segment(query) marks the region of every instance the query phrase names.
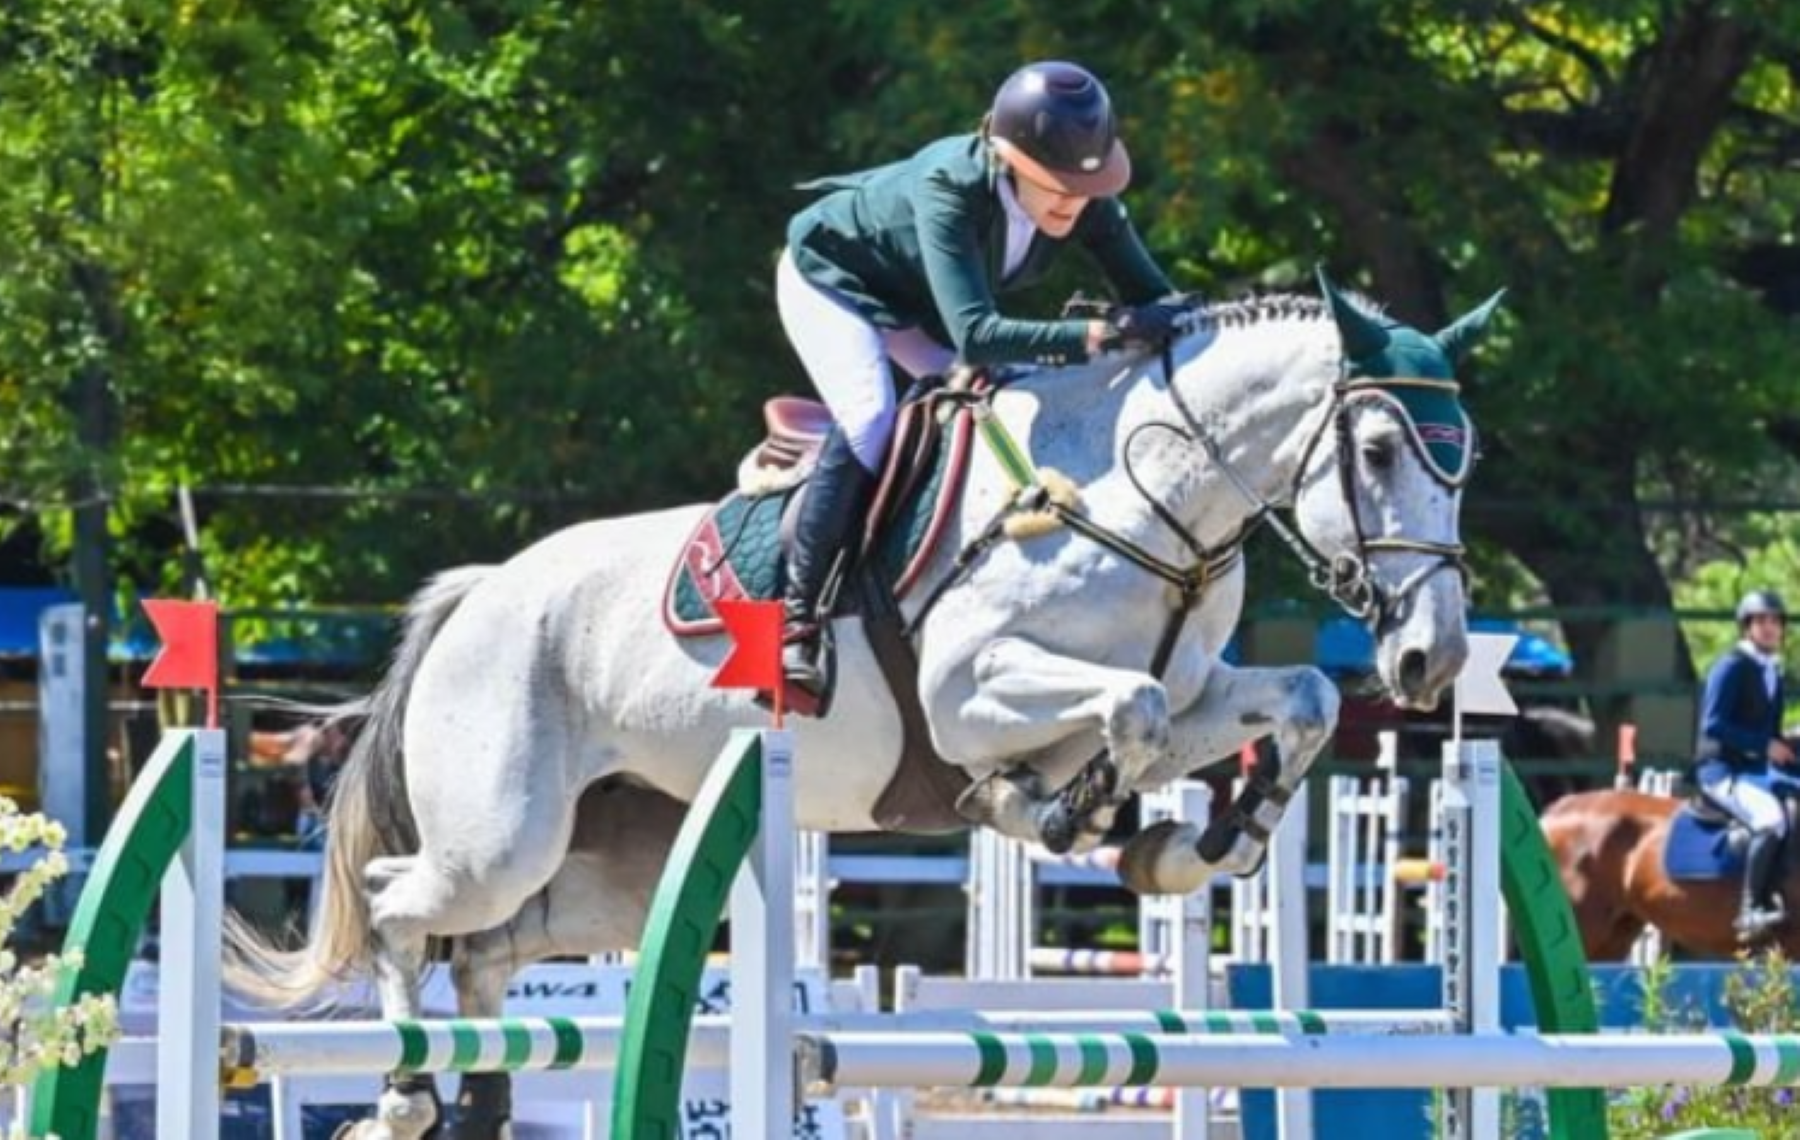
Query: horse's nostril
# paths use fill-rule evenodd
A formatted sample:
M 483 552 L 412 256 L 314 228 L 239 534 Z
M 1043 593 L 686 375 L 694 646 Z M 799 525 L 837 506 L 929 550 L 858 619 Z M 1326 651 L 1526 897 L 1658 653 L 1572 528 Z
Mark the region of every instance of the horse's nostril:
M 1401 692 L 1408 694 L 1420 693 L 1426 685 L 1429 661 L 1428 656 L 1422 649 L 1405 649 L 1401 654 L 1399 660 L 1398 679 Z

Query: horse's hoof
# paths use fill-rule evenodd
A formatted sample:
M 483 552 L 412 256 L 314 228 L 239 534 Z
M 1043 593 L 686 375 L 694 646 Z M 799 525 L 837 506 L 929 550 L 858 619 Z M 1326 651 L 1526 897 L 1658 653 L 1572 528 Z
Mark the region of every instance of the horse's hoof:
M 974 826 L 988 828 L 1008 837 L 1024 841 L 1040 841 L 1036 818 L 1037 804 L 1044 798 L 1036 776 L 1027 771 L 989 775 L 972 783 L 958 798 L 954 808 L 960 816 Z
M 1781 910 L 1759 910 L 1747 915 L 1740 915 L 1733 924 L 1739 944 L 1748 948 L 1754 948 L 1768 940 L 1786 924 L 1787 914 Z
M 1198 830 L 1193 824 L 1174 820 L 1164 820 L 1145 828 L 1127 842 L 1119 858 L 1118 871 L 1121 881 L 1128 889 L 1140 895 L 1187 895 L 1204 888 L 1218 869 L 1200 856 Z
M 440 1140 L 445 1114 L 434 1085 L 425 1077 L 422 1082 L 410 1087 L 397 1087 L 392 1084 L 383 1091 L 377 1102 L 375 1118 L 343 1126 L 333 1140 Z
M 1051 802 L 1039 816 L 1037 829 L 1040 845 L 1054 855 L 1064 855 L 1072 851 L 1078 838 L 1082 833 L 1081 821 L 1059 800 Z

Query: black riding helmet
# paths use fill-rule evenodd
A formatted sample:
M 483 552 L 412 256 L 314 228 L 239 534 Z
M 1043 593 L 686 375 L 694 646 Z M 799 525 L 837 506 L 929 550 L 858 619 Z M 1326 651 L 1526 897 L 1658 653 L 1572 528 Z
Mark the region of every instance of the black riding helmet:
M 1772 590 L 1760 589 L 1747 592 L 1738 604 L 1735 613 L 1737 625 L 1741 628 L 1753 617 L 1772 613 L 1786 621 L 1786 611 L 1781 597 Z
M 1116 196 L 1126 187 L 1132 174 L 1129 156 L 1118 136 L 1116 119 L 1106 90 L 1096 77 L 1080 66 L 1068 62 L 1050 61 L 1030 64 L 1012 74 L 998 90 L 985 129 L 994 148 L 1023 177 L 1061 193 L 1093 198 Z

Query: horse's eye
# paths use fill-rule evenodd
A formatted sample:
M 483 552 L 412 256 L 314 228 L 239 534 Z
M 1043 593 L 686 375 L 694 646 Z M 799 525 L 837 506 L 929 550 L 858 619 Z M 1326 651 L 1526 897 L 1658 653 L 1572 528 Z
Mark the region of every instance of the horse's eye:
M 1361 444 L 1360 453 L 1363 463 L 1373 471 L 1384 472 L 1392 467 L 1394 460 L 1394 447 L 1389 441 L 1372 441 Z

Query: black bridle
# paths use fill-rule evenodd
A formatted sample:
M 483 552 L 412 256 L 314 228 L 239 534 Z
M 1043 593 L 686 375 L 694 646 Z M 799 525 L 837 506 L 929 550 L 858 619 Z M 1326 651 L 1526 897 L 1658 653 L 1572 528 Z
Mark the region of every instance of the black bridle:
M 988 392 L 960 394 L 953 402 L 969 407 L 1017 491 L 980 533 L 957 553 L 949 574 L 939 581 L 901 633 L 910 642 L 938 602 L 1006 533 L 1007 520 L 1020 514 L 1047 514 L 1173 587 L 1177 595 L 1149 665 L 1152 677 L 1164 677 L 1189 617 L 1213 582 L 1238 563 L 1244 541 L 1259 523 L 1267 522 L 1306 568 L 1309 581 L 1356 618 L 1379 630 L 1395 619 L 1410 598 L 1433 574 L 1448 568 L 1466 575 L 1463 545 L 1396 535 L 1369 534 L 1363 521 L 1357 492 L 1352 403 L 1377 396 L 1395 402 L 1409 427 L 1408 439 L 1435 480 L 1454 491 L 1467 479 L 1469 463 L 1454 476 L 1442 470 L 1427 454 L 1410 413 L 1394 399 L 1393 390 L 1411 385 L 1456 392 L 1454 380 L 1350 378 L 1347 362 L 1331 391 L 1331 403 L 1305 448 L 1283 501 L 1294 501 L 1326 429 L 1335 430 L 1340 485 L 1355 533 L 1355 549 L 1328 556 L 1319 551 L 1240 475 L 1199 421 L 1176 385 L 1172 343 L 1160 350 L 1165 383 L 1183 424 L 1152 420 L 1135 428 L 1123 445 L 1123 468 L 1134 489 L 1192 557 L 1187 566 L 1176 565 L 1090 518 L 1077 503 L 1054 495 L 993 417 Z M 1255 511 L 1226 542 L 1209 548 L 1139 479 L 1131 460 L 1133 441 L 1145 430 L 1164 430 L 1199 447 L 1253 506 Z M 1053 850 L 1069 850 L 1078 828 L 1099 805 L 1117 801 L 1116 772 L 1103 751 L 1090 760 L 1056 798 L 1056 810 L 1043 824 L 1044 843 Z M 1400 551 L 1430 555 L 1432 559 L 1396 586 L 1385 585 L 1371 573 L 1372 555 Z M 1265 787 L 1260 794 L 1272 797 L 1282 793 Z
M 1381 398 L 1391 401 L 1410 422 L 1410 414 L 1394 400 L 1394 389 L 1416 387 L 1456 393 L 1457 381 L 1425 378 L 1351 378 L 1347 362 L 1333 386 L 1330 405 L 1309 439 L 1283 501 L 1293 501 L 1327 429 L 1335 431 L 1339 482 L 1355 536 L 1355 549 L 1327 556 L 1280 515 L 1275 503 L 1259 494 L 1226 458 L 1213 437 L 1202 425 L 1175 382 L 1172 342 L 1162 348 L 1160 358 L 1165 385 L 1183 424 L 1152 420 L 1136 427 L 1124 444 L 1123 468 L 1134 489 L 1193 558 L 1186 567 L 1170 562 L 1089 517 L 1077 504 L 1058 500 L 1040 483 L 1019 474 L 1020 490 L 955 558 L 951 573 L 937 584 L 902 632 L 910 640 L 939 600 L 995 544 L 1004 539 L 1007 519 L 1017 514 L 1043 512 L 1176 589 L 1177 599 L 1152 661 L 1152 675 L 1162 676 L 1189 615 L 1211 585 L 1239 561 L 1243 542 L 1259 524 L 1267 524 L 1305 567 L 1309 582 L 1355 618 L 1378 630 L 1397 618 L 1409 599 L 1435 574 L 1448 568 L 1466 576 L 1465 546 L 1398 535 L 1368 534 L 1360 508 L 1351 406 L 1360 399 Z M 1206 547 L 1139 478 L 1132 463 L 1132 444 L 1140 432 L 1162 430 L 1199 447 L 1255 509 L 1234 536 L 1218 546 Z M 1372 572 L 1372 556 L 1388 551 L 1434 556 L 1395 586 L 1385 585 Z M 981 423 L 991 416 L 991 390 L 933 393 L 970 409 Z M 1436 482 L 1454 491 L 1468 478 L 1467 469 L 1453 477 L 1431 462 L 1415 429 L 1406 436 Z
M 1185 425 L 1154 424 L 1198 445 L 1255 509 L 1233 542 L 1239 544 L 1258 523 L 1267 523 L 1305 567 L 1309 582 L 1355 618 L 1378 630 L 1397 618 L 1412 595 L 1437 572 L 1450 568 L 1466 576 L 1465 546 L 1402 535 L 1369 534 L 1363 520 L 1357 486 L 1357 457 L 1353 434 L 1352 405 L 1360 399 L 1381 398 L 1393 403 L 1410 420 L 1410 415 L 1393 398 L 1395 388 L 1427 388 L 1454 394 L 1460 390 L 1455 380 L 1424 378 L 1350 378 L 1347 364 L 1332 388 L 1330 406 L 1306 445 L 1284 501 L 1294 501 L 1314 455 L 1328 428 L 1335 433 L 1338 481 L 1355 536 L 1355 549 L 1326 556 L 1277 513 L 1274 503 L 1260 495 L 1224 456 L 1215 439 L 1201 424 L 1176 384 L 1171 347 L 1163 348 L 1162 365 L 1168 392 Z M 1383 583 L 1373 574 L 1371 556 L 1383 552 L 1406 552 L 1434 556 L 1395 587 Z M 1429 459 L 1415 429 L 1406 436 L 1433 479 L 1453 492 L 1467 479 L 1467 469 L 1452 478 Z M 1158 515 L 1192 544 L 1193 540 L 1160 504 L 1151 502 Z M 1133 476 L 1133 485 L 1149 498 Z

